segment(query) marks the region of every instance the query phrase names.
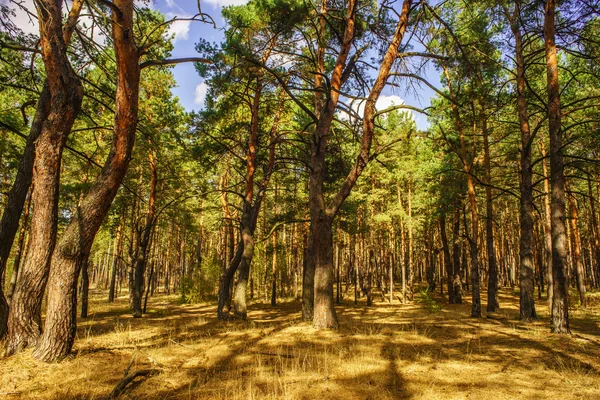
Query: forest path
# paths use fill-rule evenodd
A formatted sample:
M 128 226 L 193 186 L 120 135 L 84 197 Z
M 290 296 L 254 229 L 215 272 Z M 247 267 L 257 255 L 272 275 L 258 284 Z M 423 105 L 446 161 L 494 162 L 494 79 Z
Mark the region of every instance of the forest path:
M 414 303 L 405 305 L 380 302 L 369 308 L 361 303 L 355 307 L 350 300 L 337 307 L 340 323 L 339 331 L 318 331 L 301 321 L 301 305 L 295 301 L 284 302 L 276 307 L 258 303 L 250 305 L 248 321 L 219 322 L 215 316 L 215 306 L 211 304 L 179 305 L 177 296 L 159 296 L 151 299 L 147 315 L 141 319 L 131 319 L 127 306 L 127 296 L 120 296 L 112 306 L 105 303 L 105 294 L 94 290 L 90 305 L 90 318 L 80 321 L 74 355 L 61 363 L 48 365 L 34 360 L 28 352 L 0 361 L 0 398 L 95 399 L 106 397 L 124 376 L 124 372 L 153 368 L 158 372 L 128 386 L 121 398 L 146 399 L 525 399 L 600 399 L 600 294 L 590 294 L 590 306 L 586 312 L 575 307 L 572 311 L 572 337 L 549 334 L 547 306 L 541 301 L 538 305 L 539 321 L 530 324 L 518 322 L 518 294 L 502 290 L 500 312 L 478 320 L 469 318 L 470 304 L 450 305 L 438 294 L 416 294 Z

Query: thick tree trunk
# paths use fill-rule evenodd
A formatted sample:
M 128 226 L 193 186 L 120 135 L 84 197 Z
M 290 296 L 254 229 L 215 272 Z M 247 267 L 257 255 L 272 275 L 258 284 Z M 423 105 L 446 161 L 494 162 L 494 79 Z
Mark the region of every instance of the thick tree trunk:
M 222 273 L 219 280 L 217 314 L 218 320 L 229 320 L 229 307 L 231 299 L 231 285 L 233 282 L 233 278 L 241 262 L 244 249 L 244 245 L 243 241 L 239 241 L 235 254 L 228 266 Z
M 48 0 L 37 3 L 40 29 L 40 45 L 45 66 L 50 94 L 50 103 L 47 117 L 42 123 L 41 131 L 35 143 L 35 159 L 33 165 L 33 187 L 31 198 L 33 203 L 27 259 L 22 268 L 20 283 L 16 288 L 9 313 L 6 355 L 12 354 L 20 349 L 36 343 L 41 333 L 41 305 L 49 273 L 50 261 L 56 242 L 58 202 L 61 162 L 63 149 L 74 122 L 80 109 L 83 97 L 83 88 L 67 57 L 67 47 L 62 29 L 62 2 Z
M 523 47 L 520 23 L 519 7 L 515 6 L 512 16 L 506 9 L 505 12 L 510 22 L 516 45 L 515 49 L 517 92 L 517 99 L 518 115 L 521 134 L 520 185 L 520 266 L 519 272 L 520 296 L 520 320 L 529 320 L 537 318 L 534 299 L 534 263 L 532 246 L 533 236 L 533 192 L 531 154 L 532 140 L 530 129 L 526 88 L 525 62 L 523 54 Z
M 4 296 L 2 279 L 18 227 L 24 204 L 32 182 L 35 154 L 35 146 L 44 128 L 48 129 L 47 121 L 50 115 L 51 101 L 53 96 L 50 85 L 46 79 L 37 104 L 36 111 L 14 182 L 8 194 L 8 201 L 3 211 L 0 223 L 0 340 L 7 332 L 7 325 L 9 310 Z M 65 25 L 60 34 L 57 30 L 56 35 L 62 35 L 65 46 L 69 43 L 80 13 L 83 2 L 82 0 L 74 0 Z M 77 83 L 71 90 L 75 93 L 81 88 Z M 56 29 L 59 21 L 49 29 Z M 60 4 L 52 4 L 60 10 Z
M 333 292 L 334 275 L 333 262 L 333 241 L 332 222 L 328 217 L 324 216 L 319 219 L 312 219 L 311 226 L 312 230 L 315 272 L 314 277 L 314 314 L 313 323 L 316 328 L 337 328 L 338 324 L 337 318 L 334 307 Z
M 100 174 L 79 206 L 77 212 L 61 237 L 58 243 L 52 259 L 52 267 L 48 292 L 48 303 L 44 334 L 42 340 L 34 351 L 34 356 L 45 361 L 55 361 L 70 353 L 76 334 L 76 311 L 77 305 L 76 290 L 77 282 L 81 268 L 87 261 L 94 238 L 124 178 L 131 156 L 137 124 L 138 100 L 140 71 L 139 62 L 139 52 L 133 39 L 133 0 L 116 0 L 112 2 L 119 11 L 113 13 L 113 39 L 115 46 L 117 65 L 117 74 L 116 108 L 113 140 L 108 157 Z
M 304 259 L 302 289 L 302 317 L 303 321 L 312 321 L 314 316 L 314 288 L 315 266 L 312 229 L 309 225 L 308 242 Z
M 253 230 L 249 229 L 249 227 L 244 226 L 241 233 L 242 239 L 244 243 L 242 256 L 239 267 L 238 278 L 238 282 L 235 288 L 234 295 L 234 314 L 238 317 L 245 319 L 247 318 L 247 306 L 246 302 L 248 281 L 251 264 L 254 250 L 254 245 Z
M 567 256 L 567 243 L 565 215 L 565 187 L 564 166 L 562 150 L 561 113 L 557 50 L 555 42 L 555 14 L 556 0 L 547 0 L 545 8 L 544 35 L 546 59 L 548 98 L 548 113 L 550 140 L 550 161 L 551 201 L 551 214 L 553 281 L 553 297 L 551 327 L 551 331 L 555 333 L 570 333 L 568 307 Z

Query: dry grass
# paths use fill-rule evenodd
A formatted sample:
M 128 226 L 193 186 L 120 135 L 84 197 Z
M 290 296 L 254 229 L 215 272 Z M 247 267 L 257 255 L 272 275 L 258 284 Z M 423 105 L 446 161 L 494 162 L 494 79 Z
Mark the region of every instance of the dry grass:
M 502 291 L 500 314 L 478 320 L 469 318 L 470 304 L 448 305 L 439 297 L 432 297 L 442 309 L 421 302 L 408 305 L 379 303 L 373 307 L 344 305 L 338 307 L 339 331 L 318 331 L 300 320 L 300 303 L 288 302 L 277 307 L 255 304 L 250 307 L 249 321 L 218 322 L 213 305 L 178 305 L 176 296 L 152 298 L 149 314 L 142 319 L 132 319 L 127 308 L 127 297 L 122 297 L 109 307 L 98 292 L 92 298 L 90 319 L 80 322 L 74 356 L 60 363 L 49 365 L 33 360 L 28 352 L 0 361 L 0 398 L 95 399 L 107 397 L 131 363 L 130 371 L 154 367 L 159 373 L 129 385 L 121 398 L 146 399 L 483 399 L 600 399 L 600 295 L 590 295 L 592 307 L 586 312 L 576 309 L 572 311 L 572 336 L 549 335 L 547 307 L 539 303 L 540 322 L 525 324 L 518 322 L 518 296 Z

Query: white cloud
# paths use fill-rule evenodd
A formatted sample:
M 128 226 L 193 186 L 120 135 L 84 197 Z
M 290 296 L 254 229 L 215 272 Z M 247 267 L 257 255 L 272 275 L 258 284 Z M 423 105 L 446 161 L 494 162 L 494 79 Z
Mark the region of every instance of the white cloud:
M 380 95 L 378 100 L 376 104 L 376 110 L 381 111 L 393 106 L 397 106 L 402 105 L 404 104 L 404 100 L 399 97 L 400 96 L 394 95 L 387 96 L 385 95 Z
M 382 111 L 393 106 L 400 106 L 406 103 L 401 97 L 395 95 L 380 95 L 376 104 L 376 111 Z M 356 101 L 352 103 L 351 107 L 353 111 L 352 118 L 358 117 L 362 118 L 363 117 L 365 101 Z M 344 120 L 348 120 L 349 116 L 347 112 L 339 112 L 339 117 Z M 410 112 L 414 120 L 414 114 L 411 110 Z
M 246 4 L 249 0 L 206 0 L 206 3 L 210 4 L 216 7 L 234 6 Z
M 165 34 L 170 37 L 174 35 L 173 43 L 174 43 L 180 40 L 189 40 L 190 25 L 192 21 L 189 20 L 193 16 L 187 15 L 177 15 L 170 12 L 165 14 L 166 20 L 169 21 L 174 18 L 178 18 L 175 21 L 170 23 L 168 28 Z M 182 20 L 177 20 L 181 18 Z M 184 19 L 189 19 L 187 20 L 183 20 Z
M 169 8 L 173 8 L 177 7 L 178 9 L 178 7 L 174 0 L 166 0 L 166 3 Z
M 195 93 L 194 103 L 201 106 L 204 106 L 206 95 L 208 90 L 208 86 L 206 83 L 202 82 L 196 86 Z

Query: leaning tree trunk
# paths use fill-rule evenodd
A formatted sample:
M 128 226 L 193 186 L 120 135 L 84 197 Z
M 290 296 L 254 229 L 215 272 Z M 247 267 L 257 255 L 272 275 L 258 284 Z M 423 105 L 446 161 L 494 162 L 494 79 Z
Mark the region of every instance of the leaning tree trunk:
M 55 361 L 69 354 L 76 336 L 77 282 L 82 267 L 88 260 L 90 250 L 97 232 L 124 178 L 131 157 L 137 124 L 140 73 L 139 52 L 133 37 L 133 0 L 114 0 L 113 20 L 112 26 L 117 68 L 117 82 L 114 130 L 111 148 L 101 173 L 80 204 L 76 213 L 57 244 L 53 257 L 48 294 L 48 302 L 44 333 L 41 341 L 34 351 L 34 356 L 45 361 Z
M 231 286 L 235 274 L 238 269 L 241 262 L 244 249 L 244 241 L 239 241 L 235 254 L 228 266 L 222 273 L 219 280 L 217 314 L 218 320 L 225 320 L 229 319 L 228 310 L 231 298 Z
M 23 207 L 32 182 L 36 143 L 49 116 L 52 96 L 49 84 L 46 80 L 37 103 L 36 111 L 14 182 L 8 194 L 8 201 L 4 209 L 0 223 L 0 276 L 3 276 L 17 230 L 19 226 L 19 220 L 23 211 Z M 83 0 L 74 0 L 67 20 L 62 32 L 63 39 L 65 44 L 69 43 L 81 10 Z M 6 334 L 9 310 L 3 291 L 3 285 L 0 277 L 0 340 Z M 78 90 L 75 86 L 72 90 Z
M 239 317 L 246 320 L 247 314 L 247 310 L 246 297 L 250 268 L 253 256 L 254 248 L 254 243 L 253 232 L 244 225 L 241 232 L 242 239 L 244 243 L 242 256 L 239 267 L 238 278 L 238 282 L 235 288 L 234 295 L 234 314 Z
M 548 113 L 550 140 L 550 152 L 551 214 L 552 258 L 553 282 L 553 293 L 551 331 L 557 333 L 569 333 L 567 265 L 567 247 L 565 201 L 565 187 L 564 166 L 562 150 L 561 113 L 557 52 L 555 41 L 555 12 L 556 0 L 547 0 L 545 8 L 544 33 L 547 74 L 548 102 Z
M 407 26 L 411 0 L 404 0 L 400 17 L 393 37 L 384 56 L 378 73 L 366 101 L 363 116 L 363 130 L 359 153 L 351 170 L 337 193 L 325 208 L 323 180 L 325 171 L 325 158 L 327 150 L 327 141 L 339 96 L 339 92 L 345 78 L 342 75 L 354 37 L 354 25 L 356 14 L 356 5 L 354 1 L 349 1 L 344 36 L 330 81 L 331 90 L 316 127 L 311 150 L 309 189 L 309 203 L 313 241 L 315 272 L 314 315 L 313 321 L 315 328 L 337 328 L 337 318 L 334 307 L 333 294 L 334 273 L 333 266 L 333 244 L 332 225 L 336 215 L 369 161 L 375 127 L 376 103 L 388 80 Z
M 41 333 L 41 306 L 48 277 L 51 256 L 56 242 L 59 187 L 62 153 L 68 136 L 81 106 L 83 95 L 83 88 L 67 57 L 67 46 L 63 37 L 61 11 L 62 2 L 46 0 L 36 3 L 40 25 L 40 45 L 45 66 L 50 94 L 50 103 L 47 118 L 43 121 L 40 134 L 35 144 L 35 159 L 33 165 L 33 179 L 34 185 L 31 195 L 33 205 L 27 259 L 22 268 L 20 283 L 15 290 L 9 313 L 6 355 L 12 354 L 20 349 L 36 343 Z

